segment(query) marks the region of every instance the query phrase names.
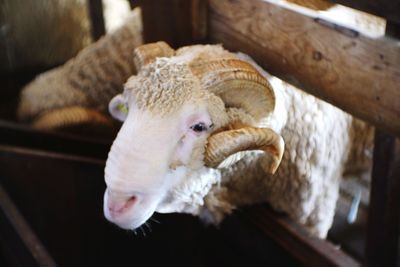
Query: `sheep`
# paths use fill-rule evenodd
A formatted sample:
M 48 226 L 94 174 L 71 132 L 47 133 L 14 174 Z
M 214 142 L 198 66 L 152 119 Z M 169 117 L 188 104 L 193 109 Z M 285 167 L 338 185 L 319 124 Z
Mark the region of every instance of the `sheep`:
M 109 103 L 109 111 L 113 117 L 123 122 L 122 126 L 110 149 L 105 168 L 105 181 L 107 186 L 104 196 L 104 215 L 110 221 L 125 229 L 135 229 L 147 221 L 154 212 L 165 213 L 176 212 L 189 213 L 200 217 L 204 222 L 218 224 L 236 208 L 246 205 L 268 202 L 275 209 L 284 212 L 301 224 L 313 235 L 324 238 L 332 224 L 338 193 L 340 180 L 347 167 L 361 166 L 370 159 L 365 151 L 370 149 L 371 128 L 331 105 L 301 91 L 265 73 L 246 56 L 229 52 L 218 45 L 196 45 L 184 47 L 170 53 L 171 49 L 165 42 L 142 45 L 135 49 L 134 60 L 138 73 L 128 79 L 121 94 L 116 95 Z M 361 129 L 363 133 L 361 141 L 356 131 Z M 161 50 L 170 52 L 160 55 Z M 354 161 L 349 166 L 348 160 Z
M 66 61 L 75 55 L 82 49 L 91 43 L 90 23 L 88 13 L 88 0 L 38 0 L 34 1 L 18 0 L 2 0 L 0 4 L 0 48 L 0 71 L 13 71 L 26 68 L 48 68 L 57 65 Z M 111 32 L 120 26 L 129 14 L 129 3 L 125 0 L 103 0 L 105 23 L 106 31 Z
M 110 117 L 105 115 L 108 103 L 114 95 L 121 91 L 123 84 L 127 78 L 136 72 L 132 58 L 133 49 L 143 43 L 141 32 L 142 28 L 139 9 L 132 12 L 124 25 L 120 28 L 102 38 L 97 42 L 85 48 L 76 56 L 63 65 L 42 74 L 37 77 L 22 90 L 17 113 L 20 122 L 30 123 L 35 128 L 48 130 L 55 129 L 64 129 L 75 125 L 96 124 L 111 129 L 115 128 Z

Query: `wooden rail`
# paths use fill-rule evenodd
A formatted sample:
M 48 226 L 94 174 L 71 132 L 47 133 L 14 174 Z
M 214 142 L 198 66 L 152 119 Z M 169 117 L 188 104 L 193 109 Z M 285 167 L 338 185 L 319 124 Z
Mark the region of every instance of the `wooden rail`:
M 337 247 L 329 242 L 310 236 L 307 232 L 283 214 L 278 214 L 265 206 L 256 206 L 244 211 L 245 218 L 250 221 L 268 236 L 288 251 L 305 266 L 316 267 L 324 266 L 325 267 L 331 267 L 342 266 L 351 267 L 360 266 L 360 263 L 355 260 Z
M 0 120 L 0 144 L 11 146 L 22 147 L 33 149 L 38 149 L 53 152 L 62 153 L 68 155 L 74 155 L 95 158 L 105 160 L 112 144 L 112 140 L 100 140 L 85 138 L 78 135 L 56 132 L 44 131 L 30 128 L 30 127 Z
M 241 51 L 249 54 L 268 71 L 277 76 L 292 83 L 302 89 L 352 114 L 394 134 L 400 137 L 400 47 L 398 41 L 388 38 L 373 39 L 363 36 L 357 32 L 340 27 L 331 23 L 303 15 L 265 1 L 253 0 L 209 0 L 209 37 L 212 42 L 224 44 L 228 49 Z

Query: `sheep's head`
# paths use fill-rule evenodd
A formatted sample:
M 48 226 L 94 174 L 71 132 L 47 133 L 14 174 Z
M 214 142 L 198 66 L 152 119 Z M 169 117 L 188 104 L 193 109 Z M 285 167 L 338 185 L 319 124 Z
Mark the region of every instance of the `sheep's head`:
M 137 75 L 130 78 L 125 85 L 124 93 L 113 98 L 108 108 L 114 117 L 124 122 L 112 146 L 105 168 L 105 179 L 107 186 L 104 198 L 104 212 L 107 219 L 123 228 L 132 229 L 139 227 L 155 212 L 188 212 L 197 213 L 203 198 L 210 188 L 210 183 L 200 177 L 209 176 L 215 183 L 219 178 L 219 172 L 214 169 L 228 156 L 239 151 L 260 149 L 271 154 L 274 160 L 271 167 L 271 172 L 275 171 L 279 164 L 283 151 L 283 142 L 280 136 L 269 129 L 250 126 L 274 109 L 274 94 L 267 81 L 249 64 L 234 58 L 225 51 L 225 58 L 213 59 L 197 52 L 202 51 L 201 46 L 191 50 L 183 50 L 175 52 L 163 42 L 140 46 L 135 52 L 135 63 L 139 71 Z M 199 203 L 187 203 L 194 200 L 191 195 L 198 195 Z

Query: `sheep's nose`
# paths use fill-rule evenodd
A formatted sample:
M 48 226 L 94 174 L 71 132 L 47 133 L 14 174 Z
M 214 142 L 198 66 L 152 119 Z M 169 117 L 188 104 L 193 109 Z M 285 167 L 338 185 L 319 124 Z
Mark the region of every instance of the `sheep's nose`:
M 132 196 L 128 198 L 114 198 L 109 195 L 111 194 L 109 194 L 107 206 L 110 213 L 115 216 L 123 213 L 129 209 L 136 203 L 137 199 L 137 197 L 136 196 Z

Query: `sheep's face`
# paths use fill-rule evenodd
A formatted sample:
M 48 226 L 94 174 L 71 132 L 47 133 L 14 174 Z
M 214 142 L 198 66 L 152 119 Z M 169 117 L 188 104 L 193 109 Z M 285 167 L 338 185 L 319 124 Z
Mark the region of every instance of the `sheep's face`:
M 126 83 L 124 94 L 116 96 L 110 103 L 110 110 L 114 117 L 125 120 L 113 144 L 106 163 L 105 176 L 107 187 L 104 197 L 104 215 L 110 221 L 125 229 L 133 229 L 138 227 L 146 221 L 161 206 L 165 207 L 166 202 L 175 202 L 170 192 L 183 183 L 195 172 L 204 167 L 203 159 L 206 142 L 210 133 L 224 124 L 227 120 L 224 104 L 218 97 L 202 89 L 199 82 L 186 65 L 169 63 L 165 60 L 161 59 L 143 69 L 138 76 L 134 76 Z M 129 111 L 120 111 L 121 105 L 126 105 Z M 174 211 L 174 207 L 168 207 L 168 211 Z

